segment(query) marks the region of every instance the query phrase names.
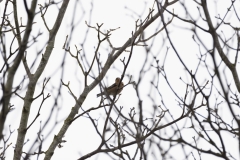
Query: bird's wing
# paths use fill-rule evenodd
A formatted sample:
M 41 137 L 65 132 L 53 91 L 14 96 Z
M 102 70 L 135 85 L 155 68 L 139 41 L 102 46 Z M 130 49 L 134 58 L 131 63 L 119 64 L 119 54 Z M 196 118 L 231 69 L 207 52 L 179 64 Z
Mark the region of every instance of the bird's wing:
M 114 88 L 115 87 L 117 87 L 116 83 L 113 84 L 106 89 L 109 90 L 110 90 Z

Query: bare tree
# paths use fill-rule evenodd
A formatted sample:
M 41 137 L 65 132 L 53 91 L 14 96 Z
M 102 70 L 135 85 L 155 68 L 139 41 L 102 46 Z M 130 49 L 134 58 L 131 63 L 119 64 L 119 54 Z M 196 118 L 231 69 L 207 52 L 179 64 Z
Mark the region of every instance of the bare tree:
M 219 4 L 202 0 L 185 1 L 175 0 L 152 1 L 145 4 L 147 6 L 151 3 L 151 8 L 145 8 L 141 14 L 126 6 L 125 9 L 133 20 L 135 27 L 130 36 L 118 47 L 112 38 L 122 27 L 111 28 L 100 22 L 92 21 L 95 2 L 91 2 L 90 8 L 86 9 L 83 2 L 65 0 L 58 2 L 52 1 L 40 2 L 36 0 L 19 2 L 6 0 L 1 2 L 3 7 L 0 31 L 1 41 L 0 51 L 2 56 L 0 61 L 1 87 L 0 138 L 0 159 L 8 159 L 10 152 L 14 153 L 13 159 L 55 159 L 58 148 L 70 150 L 76 147 L 79 154 L 78 159 L 87 159 L 91 157 L 102 159 L 102 155 L 110 159 L 235 159 L 239 159 L 240 148 L 239 131 L 240 120 L 239 113 L 240 102 L 239 98 L 240 86 L 238 70 L 239 66 L 238 54 L 240 42 L 239 29 L 239 2 L 234 0 L 225 2 L 224 10 L 218 10 Z M 92 150 L 88 153 L 79 149 L 86 145 L 82 140 L 78 145 L 68 148 L 65 144 L 69 143 L 70 136 L 65 136 L 77 124 L 78 135 L 73 139 L 87 140 L 91 145 Z M 97 98 L 91 95 L 99 85 L 101 95 Z M 113 81 L 117 76 L 116 82 L 109 88 L 106 84 L 108 78 Z M 83 133 L 89 134 L 94 132 L 94 137 L 88 138 L 79 136 Z M 61 28 L 65 29 L 66 35 L 62 36 Z M 20 119 L 8 118 L 16 114 Z M 68 20 L 71 25 L 65 25 L 64 20 Z M 13 123 L 17 123 L 18 127 L 12 129 Z M 96 103 L 88 103 L 88 97 Z M 90 124 L 94 131 L 83 123 Z M 72 72 L 72 77 L 68 78 L 68 72 Z M 24 13 L 18 14 L 24 8 Z M 130 72 L 134 67 L 135 73 Z M 95 143 L 94 138 L 100 140 Z M 78 37 L 78 42 L 73 38 Z M 133 94 L 128 94 L 129 89 Z M 16 141 L 12 143 L 15 136 Z M 85 120 L 84 123 L 78 121 Z

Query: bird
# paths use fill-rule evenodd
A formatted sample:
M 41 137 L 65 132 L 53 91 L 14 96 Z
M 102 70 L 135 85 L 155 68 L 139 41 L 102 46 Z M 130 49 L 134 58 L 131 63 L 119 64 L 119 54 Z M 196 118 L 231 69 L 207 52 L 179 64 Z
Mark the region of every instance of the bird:
M 106 95 L 106 93 L 109 95 L 115 95 L 116 93 L 116 95 L 120 93 L 123 89 L 124 84 L 122 81 L 120 85 L 119 84 L 121 79 L 118 77 L 115 79 L 115 83 L 112 84 L 112 85 L 105 89 L 107 90 L 101 93 L 97 94 L 97 97 L 104 95 Z

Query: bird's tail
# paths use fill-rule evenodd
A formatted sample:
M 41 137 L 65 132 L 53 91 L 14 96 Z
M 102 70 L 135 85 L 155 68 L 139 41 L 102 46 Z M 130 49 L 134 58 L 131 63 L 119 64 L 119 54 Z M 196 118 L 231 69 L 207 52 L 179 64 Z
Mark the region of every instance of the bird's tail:
M 102 94 L 103 93 L 100 93 L 96 95 L 98 96 L 96 97 L 100 97 Z

